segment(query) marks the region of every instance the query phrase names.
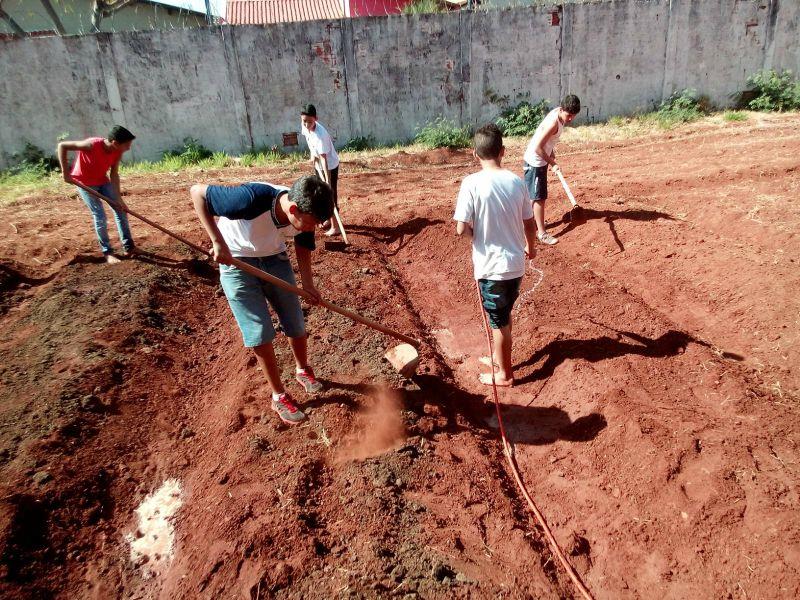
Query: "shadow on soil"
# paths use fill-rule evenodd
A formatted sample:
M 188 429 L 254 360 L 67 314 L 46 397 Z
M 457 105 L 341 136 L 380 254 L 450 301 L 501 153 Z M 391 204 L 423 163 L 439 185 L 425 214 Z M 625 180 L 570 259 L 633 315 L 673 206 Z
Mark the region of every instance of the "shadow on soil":
M 437 433 L 447 433 L 454 435 L 466 430 L 479 433 L 488 439 L 496 440 L 500 435 L 494 406 L 487 401 L 486 396 L 465 391 L 443 378 L 431 375 L 414 375 L 413 380 L 418 389 L 399 391 L 405 409 L 414 413 L 417 417 L 411 432 L 427 437 Z M 576 442 L 585 442 L 594 439 L 607 425 L 605 417 L 597 412 L 572 420 L 566 412 L 556 407 L 535 407 L 503 404 L 500 409 L 509 441 L 518 444 L 542 445 L 561 440 Z M 367 384 L 348 384 L 328 381 L 329 388 L 346 390 L 365 395 L 375 395 L 381 388 Z M 354 408 L 354 404 L 348 403 L 350 408 Z
M 649 338 L 632 332 L 610 329 L 616 332 L 617 336 L 602 336 L 590 339 L 558 339 L 548 343 L 523 362 L 515 366 L 517 370 L 532 366 L 546 356 L 544 363 L 538 368 L 518 380 L 519 384 L 550 378 L 558 366 L 568 359 L 579 359 L 594 363 L 630 354 L 653 358 L 664 358 L 682 353 L 691 342 L 709 347 L 708 343 L 698 339 L 685 332 L 671 330 L 656 338 Z M 725 352 L 723 357 L 741 361 L 741 356 Z M 621 338 L 627 338 L 632 341 L 625 341 Z
M 185 270 L 191 274 L 199 277 L 202 279 L 210 281 L 218 279 L 218 272 L 214 265 L 207 260 L 195 258 L 187 259 L 177 259 L 155 253 L 148 251 L 140 250 L 133 258 L 141 262 L 165 268 Z
M 445 221 L 438 219 L 431 219 L 420 217 L 416 217 L 408 221 L 403 222 L 395 226 L 381 227 L 358 225 L 351 225 L 348 229 L 356 233 L 367 236 L 377 242 L 388 246 L 398 241 L 397 247 L 387 251 L 385 256 L 394 256 L 413 240 L 414 237 L 428 227 L 445 223 Z
M 602 220 L 607 223 L 614 240 L 621 252 L 625 250 L 624 245 L 618 236 L 614 222 L 619 219 L 637 221 L 653 221 L 661 219 L 673 221 L 678 220 L 669 214 L 659 211 L 637 209 L 625 210 L 597 210 L 581 207 L 564 214 L 560 221 L 555 222 L 551 226 L 566 226 L 554 235 L 558 238 L 563 237 L 574 229 L 590 220 Z

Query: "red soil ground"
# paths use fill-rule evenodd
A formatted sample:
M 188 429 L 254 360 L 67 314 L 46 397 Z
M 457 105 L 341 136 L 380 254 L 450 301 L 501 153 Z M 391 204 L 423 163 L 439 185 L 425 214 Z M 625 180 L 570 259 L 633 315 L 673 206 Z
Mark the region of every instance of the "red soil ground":
M 149 254 L 113 267 L 97 263 L 88 213 L 77 199 L 44 194 L 0 208 L 0 470 L 0 595 L 18 598 L 309 598 L 313 597 L 564 598 L 577 594 L 524 506 L 504 462 L 488 391 L 475 381 L 485 349 L 466 241 L 454 238 L 450 217 L 460 179 L 475 168 L 468 152 L 441 152 L 345 162 L 340 192 L 353 246 L 316 252 L 315 269 L 327 298 L 423 339 L 422 363 L 413 382 L 402 382 L 380 357 L 392 340 L 315 308 L 308 311 L 313 362 L 329 389 L 313 399 L 292 387 L 311 417 L 305 426 L 286 430 L 268 411 L 266 383 L 241 343 L 212 268 L 160 234 L 134 223 L 136 239 Z M 777 116 L 750 123 L 692 128 L 628 141 L 561 145 L 561 165 L 588 216 L 586 223 L 564 223 L 567 202 L 553 180 L 547 218 L 561 243 L 540 250 L 534 264 L 545 272 L 542 283 L 516 311 L 514 357 L 520 386 L 502 392 L 503 414 L 525 482 L 583 580 L 597 598 L 784 598 L 800 596 L 800 566 L 798 294 L 800 117 Z M 128 205 L 200 243 L 205 241 L 187 200 L 191 182 L 293 181 L 297 170 L 230 169 L 200 173 L 133 177 L 125 181 Z M 153 575 L 146 564 L 132 564 L 125 535 L 136 531 L 135 507 L 168 478 L 178 478 L 185 489 L 170 566 Z M 399 441 L 387 433 L 387 448 L 358 446 L 387 415 L 403 425 Z M 521 148 L 514 145 L 506 163 L 518 172 Z M 289 350 L 281 340 L 278 355 L 290 377 Z M 398 406 L 381 404 L 389 386 Z

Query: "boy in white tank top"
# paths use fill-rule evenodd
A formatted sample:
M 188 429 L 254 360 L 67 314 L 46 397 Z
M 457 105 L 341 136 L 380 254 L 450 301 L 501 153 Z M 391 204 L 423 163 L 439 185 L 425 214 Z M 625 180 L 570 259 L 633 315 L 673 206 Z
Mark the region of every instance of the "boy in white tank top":
M 554 149 L 562 133 L 564 126 L 571 122 L 580 111 L 580 99 L 574 95 L 567 95 L 559 107 L 551 110 L 538 127 L 528 145 L 524 157 L 523 169 L 525 182 L 528 188 L 530 198 L 533 202 L 534 216 L 537 228 L 537 236 L 540 242 L 550 245 L 556 244 L 559 240 L 545 231 L 544 206 L 547 195 L 547 169 L 548 165 L 555 173 L 559 168 L 555 160 Z

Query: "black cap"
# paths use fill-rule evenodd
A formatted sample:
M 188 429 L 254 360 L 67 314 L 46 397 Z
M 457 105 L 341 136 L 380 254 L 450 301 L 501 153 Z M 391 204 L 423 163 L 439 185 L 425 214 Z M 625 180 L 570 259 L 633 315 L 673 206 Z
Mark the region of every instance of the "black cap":
M 108 141 L 115 141 L 119 143 L 125 143 L 131 141 L 135 139 L 135 137 L 129 130 L 124 127 L 119 125 L 115 125 L 111 130 L 108 136 Z
M 315 117 L 316 119 L 317 114 L 315 106 L 312 104 L 306 104 L 301 110 L 301 115 Z

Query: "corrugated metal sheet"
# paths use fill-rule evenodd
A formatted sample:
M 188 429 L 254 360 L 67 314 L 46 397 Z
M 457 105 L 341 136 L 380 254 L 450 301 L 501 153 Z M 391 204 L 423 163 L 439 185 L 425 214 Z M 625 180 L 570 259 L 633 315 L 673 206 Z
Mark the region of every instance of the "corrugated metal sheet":
M 342 0 L 228 0 L 226 10 L 226 21 L 231 24 L 265 24 L 326 19 L 339 19 L 345 17 Z

